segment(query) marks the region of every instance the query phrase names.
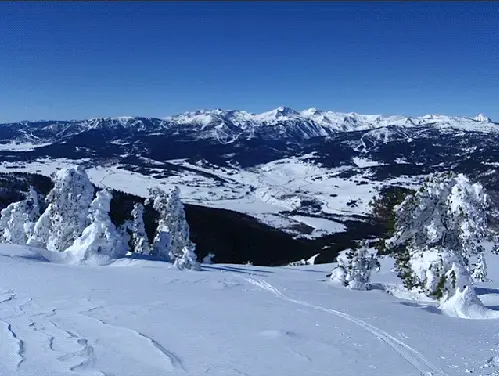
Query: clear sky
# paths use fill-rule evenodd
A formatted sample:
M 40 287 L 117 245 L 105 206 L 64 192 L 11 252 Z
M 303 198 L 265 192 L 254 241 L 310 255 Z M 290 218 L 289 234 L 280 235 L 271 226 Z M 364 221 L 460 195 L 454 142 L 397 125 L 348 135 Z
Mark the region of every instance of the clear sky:
M 147 116 L 162 117 L 191 110 L 221 108 L 262 112 L 284 105 L 300 110 L 312 107 L 337 111 L 379 114 L 423 115 L 427 113 L 472 116 L 480 112 L 499 121 L 499 3 L 477 2 L 364 3 L 316 2 L 87 2 L 0 2 L 0 122 L 45 119 L 80 119 L 99 116 Z

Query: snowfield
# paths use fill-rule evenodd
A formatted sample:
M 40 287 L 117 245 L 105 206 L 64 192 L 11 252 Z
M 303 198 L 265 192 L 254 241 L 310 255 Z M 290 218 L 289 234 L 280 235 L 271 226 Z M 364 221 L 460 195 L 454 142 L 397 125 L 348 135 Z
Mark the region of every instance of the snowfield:
M 499 323 L 496 319 L 471 320 L 446 316 L 433 302 L 397 298 L 385 290 L 391 290 L 401 297 L 400 282 L 390 270 L 392 263 L 389 259 L 382 260 L 382 272 L 373 274 L 374 290 L 365 292 L 348 290 L 326 282 L 325 274 L 333 267 L 327 264 L 296 267 L 260 267 L 216 264 L 203 266 L 202 272 L 181 271 L 164 262 L 150 260 L 122 259 L 107 266 L 73 265 L 47 262 L 35 248 L 0 244 L 0 376 L 82 375 L 117 376 L 195 375 L 303 376 L 326 375 L 405 375 L 411 376 L 492 375 L 499 375 Z M 481 284 L 478 289 L 479 297 L 487 307 L 488 317 L 496 317 L 499 310 L 499 257 L 488 254 L 490 282 Z

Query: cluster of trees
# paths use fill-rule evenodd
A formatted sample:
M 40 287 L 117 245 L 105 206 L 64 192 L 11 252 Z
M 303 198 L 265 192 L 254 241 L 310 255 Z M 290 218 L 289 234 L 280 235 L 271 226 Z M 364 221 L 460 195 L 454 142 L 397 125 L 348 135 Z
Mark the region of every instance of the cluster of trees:
M 158 213 L 159 217 L 153 241 L 149 242 L 144 223 L 144 204 L 136 203 L 131 213 L 132 220 L 127 221 L 121 226 L 117 227 L 110 219 L 110 206 L 113 195 L 111 190 L 105 189 L 96 192 L 83 167 L 77 167 L 59 170 L 53 177 L 54 186 L 45 198 L 31 187 L 23 200 L 12 203 L 2 210 L 0 216 L 0 240 L 5 243 L 22 244 L 45 248 L 55 252 L 69 252 L 83 260 L 99 255 L 111 258 L 119 258 L 130 252 L 143 255 L 155 256 L 169 261 L 181 269 L 199 269 L 195 249 L 195 244 L 190 240 L 189 227 L 185 217 L 185 211 L 179 195 L 180 191 L 177 187 L 170 192 L 166 192 L 159 188 L 150 189 L 148 198 L 145 203 L 150 203 Z
M 473 285 L 475 281 L 485 281 L 487 277 L 487 269 L 482 242 L 487 235 L 487 219 L 488 197 L 482 185 L 478 183 L 473 183 L 463 174 L 446 173 L 430 175 L 418 191 L 404 195 L 393 194 L 388 198 L 379 198 L 373 202 L 376 216 L 381 214 L 388 230 L 387 236 L 376 244 L 380 254 L 392 256 L 395 260 L 395 268 L 405 287 L 409 290 L 415 290 L 442 302 L 464 291 L 471 296 L 475 296 Z M 357 289 L 368 289 L 371 270 L 376 266 L 375 256 L 367 251 L 367 245 L 363 244 L 360 248 L 350 250 L 345 254 L 338 257 L 338 265 L 331 275 L 331 279 L 342 282 L 345 287 Z

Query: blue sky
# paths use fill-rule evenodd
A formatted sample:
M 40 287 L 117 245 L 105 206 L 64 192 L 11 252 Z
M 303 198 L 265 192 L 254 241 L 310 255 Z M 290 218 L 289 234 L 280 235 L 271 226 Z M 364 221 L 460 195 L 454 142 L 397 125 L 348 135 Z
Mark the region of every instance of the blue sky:
M 98 116 L 164 116 L 202 108 L 242 109 L 254 112 L 262 112 L 282 105 L 301 110 L 309 107 L 367 114 L 400 114 L 416 116 L 430 113 L 471 116 L 481 112 L 499 121 L 499 3 L 476 2 L 472 3 L 420 3 L 258 2 L 178 2 L 87 2 L 0 2 L 0 122 L 43 119 L 80 119 Z

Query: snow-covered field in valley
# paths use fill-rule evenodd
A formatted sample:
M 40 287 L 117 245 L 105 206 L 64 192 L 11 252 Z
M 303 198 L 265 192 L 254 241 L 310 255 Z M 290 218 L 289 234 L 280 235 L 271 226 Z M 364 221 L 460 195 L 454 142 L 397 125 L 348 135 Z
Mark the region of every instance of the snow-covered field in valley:
M 192 375 L 308 376 L 319 375 L 405 375 L 443 376 L 448 375 L 499 375 L 499 320 L 471 320 L 445 316 L 434 303 L 398 298 L 385 292 L 386 288 L 395 291 L 399 281 L 391 270 L 391 260 L 382 260 L 382 271 L 373 275 L 374 290 L 365 292 L 338 288 L 325 280 L 331 264 L 277 268 L 220 264 L 203 265 L 203 271 L 181 271 L 164 262 L 148 260 L 121 259 L 108 266 L 70 265 L 46 262 L 34 248 L 0 244 L 0 376 L 24 375 L 29 376 L 96 375 L 121 376 Z M 481 284 L 477 290 L 480 298 L 493 314 L 499 309 L 499 256 L 488 255 L 489 277 L 493 281 Z
M 343 178 L 337 175 L 352 167 L 342 167 L 335 169 L 323 168 L 307 161 L 307 155 L 300 158 L 287 158 L 271 162 L 249 169 L 230 168 L 211 165 L 191 164 L 184 160 L 170 160 L 166 162 L 188 169 L 170 176 L 149 176 L 133 171 L 128 171 L 119 165 L 105 166 L 93 166 L 87 170 L 90 180 L 100 188 L 108 187 L 147 198 L 149 188 L 159 186 L 169 190 L 176 186 L 180 186 L 182 199 L 185 203 L 231 210 L 247 214 L 270 226 L 295 234 L 294 226 L 305 224 L 313 230 L 308 237 L 313 238 L 345 231 L 345 226 L 340 222 L 355 215 L 365 216 L 369 209 L 368 204 L 382 186 L 391 185 L 411 187 L 419 187 L 421 178 L 417 177 L 400 177 L 383 181 L 370 181 L 363 168 L 377 163 L 360 159 L 355 162 L 362 167 L 356 169 L 355 178 Z M 0 162 L 0 172 L 29 172 L 49 176 L 59 169 L 73 166 L 80 161 L 62 158 L 51 159 L 43 158 L 30 162 Z M 290 216 L 288 212 L 297 209 L 305 202 L 316 202 L 320 207 L 319 217 L 325 215 L 334 216 L 338 221 L 306 215 Z M 154 173 L 160 174 L 163 170 L 158 169 Z M 358 185 L 357 179 L 366 183 Z

